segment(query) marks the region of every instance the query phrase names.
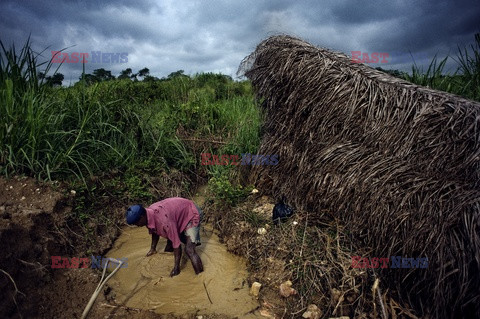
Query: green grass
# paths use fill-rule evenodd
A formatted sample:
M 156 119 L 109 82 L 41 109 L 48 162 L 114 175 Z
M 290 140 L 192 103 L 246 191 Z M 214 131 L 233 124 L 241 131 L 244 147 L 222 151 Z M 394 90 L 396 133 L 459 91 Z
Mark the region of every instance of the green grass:
M 82 81 L 69 88 L 52 88 L 37 79 L 38 67 L 46 66 L 45 75 L 52 65 L 48 63 L 40 63 L 27 42 L 19 54 L 13 48 L 7 51 L 2 44 L 0 75 L 0 127 L 0 172 L 4 175 L 23 174 L 42 179 L 62 179 L 85 180 L 85 176 L 92 176 L 112 169 L 124 171 L 143 163 L 166 169 L 171 167 L 186 171 L 194 170 L 200 159 L 200 154 L 194 154 L 177 133 L 184 130 L 191 137 L 207 137 L 218 136 L 228 142 L 229 150 L 238 152 L 255 150 L 259 142 L 260 115 L 248 82 L 235 82 L 229 77 L 217 74 L 198 74 L 192 77 L 182 75 L 157 81 L 135 82 L 128 80 L 112 80 L 88 85 Z
M 126 80 L 114 80 L 92 83 L 81 81 L 70 87 L 54 87 L 38 80 L 38 75 L 42 70 L 46 75 L 52 64 L 39 62 L 27 42 L 19 54 L 14 48 L 7 50 L 2 46 L 0 75 L 0 174 L 7 176 L 22 174 L 44 180 L 59 180 L 68 182 L 68 188 L 77 191 L 67 220 L 69 227 L 76 229 L 87 239 L 87 246 L 95 250 L 96 238 L 107 228 L 116 224 L 109 206 L 138 202 L 147 204 L 157 199 L 150 193 L 151 181 L 171 169 L 178 169 L 189 174 L 197 173 L 201 151 L 192 148 L 186 138 L 224 140 L 229 151 L 237 153 L 256 150 L 259 143 L 260 111 L 255 102 L 249 82 L 235 82 L 229 77 L 217 74 L 198 74 L 191 77 L 183 75 L 157 81 L 142 82 Z M 219 182 L 229 186 L 226 192 L 222 190 L 228 203 L 239 200 L 246 191 L 240 186 L 229 182 L 229 171 L 225 170 L 216 176 L 222 176 Z M 213 153 L 218 151 L 214 144 L 208 149 Z
M 445 74 L 444 70 L 449 56 L 439 61 L 436 55 L 431 61 L 426 71 L 419 67 L 414 63 L 411 74 L 403 73 L 403 78 L 411 82 L 416 84 L 459 95 L 472 100 L 480 101 L 480 34 L 475 34 L 475 43 L 467 47 L 462 48 L 458 47 L 458 53 L 453 59 L 457 65 L 456 71 L 452 74 Z

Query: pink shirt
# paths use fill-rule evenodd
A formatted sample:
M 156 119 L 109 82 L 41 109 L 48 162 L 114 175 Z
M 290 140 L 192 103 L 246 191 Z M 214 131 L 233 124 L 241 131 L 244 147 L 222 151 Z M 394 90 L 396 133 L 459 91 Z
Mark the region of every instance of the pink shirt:
M 180 233 L 184 231 L 188 223 L 192 220 L 192 226 L 194 227 L 198 226 L 200 217 L 193 201 L 179 197 L 173 197 L 157 202 L 146 208 L 147 218 L 147 225 L 150 234 L 155 233 L 160 236 L 171 240 L 174 248 L 180 247 Z

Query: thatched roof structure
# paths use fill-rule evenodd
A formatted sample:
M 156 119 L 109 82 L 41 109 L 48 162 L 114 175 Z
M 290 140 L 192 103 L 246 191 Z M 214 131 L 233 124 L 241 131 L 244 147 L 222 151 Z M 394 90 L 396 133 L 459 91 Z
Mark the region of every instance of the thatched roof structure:
M 379 269 L 378 273 L 391 288 L 397 288 L 401 297 L 406 299 L 423 315 L 429 314 L 435 317 L 466 316 L 480 316 L 480 104 L 454 95 L 411 84 L 361 64 L 352 63 L 348 56 L 315 47 L 304 41 L 287 36 L 274 36 L 260 43 L 254 52 L 242 62 L 240 69 L 252 82 L 266 112 L 263 140 L 258 154 L 279 154 L 279 165 L 253 167 L 250 176 L 258 187 L 271 190 L 278 198 L 285 196 L 290 205 L 313 212 L 325 206 L 344 223 L 354 239 L 373 249 L 372 257 L 428 257 L 428 269 Z

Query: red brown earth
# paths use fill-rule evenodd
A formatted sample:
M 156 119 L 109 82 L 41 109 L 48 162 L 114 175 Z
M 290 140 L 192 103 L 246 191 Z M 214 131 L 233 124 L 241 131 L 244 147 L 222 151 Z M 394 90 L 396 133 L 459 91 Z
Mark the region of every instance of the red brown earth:
M 15 177 L 11 179 L 0 178 L 0 248 L 2 252 L 0 259 L 0 286 L 4 287 L 0 304 L 0 318 L 79 318 L 97 286 L 101 276 L 100 270 L 90 268 L 62 269 L 52 269 L 51 256 L 90 258 L 86 253 L 87 240 L 80 226 L 72 222 L 72 208 L 78 195 L 58 183 L 41 183 L 28 177 Z M 97 299 L 87 318 L 195 318 L 194 315 L 177 316 L 166 314 L 158 314 L 148 310 L 128 308 L 116 305 L 107 285 Z M 111 208 L 111 215 L 114 220 L 112 228 L 101 225 L 93 225 L 96 239 L 95 254 L 103 255 L 111 246 L 118 234 L 120 228 L 115 226 L 123 223 L 124 204 L 119 203 Z M 203 318 L 229 318 L 222 315 L 204 315 Z
M 66 269 L 51 269 L 51 256 L 88 257 L 85 253 L 81 253 L 78 247 L 85 247 L 85 240 L 79 229 L 71 229 L 76 225 L 69 225 L 68 220 L 72 210 L 72 203 L 75 196 L 70 190 L 62 189 L 58 183 L 43 184 L 27 177 L 17 177 L 10 179 L 0 178 L 0 249 L 2 253 L 0 257 L 0 286 L 4 288 L 0 300 L 0 318 L 79 318 L 98 284 L 101 275 L 100 271 L 90 268 Z M 95 305 L 89 314 L 89 318 L 104 318 L 108 317 L 123 318 L 174 318 L 167 315 L 159 315 L 149 311 L 123 308 L 110 304 L 105 295 L 100 294 Z M 99 251 L 108 249 L 117 235 L 117 227 L 103 227 L 104 232 L 98 242 Z M 121 215 L 124 207 L 115 207 L 116 215 Z

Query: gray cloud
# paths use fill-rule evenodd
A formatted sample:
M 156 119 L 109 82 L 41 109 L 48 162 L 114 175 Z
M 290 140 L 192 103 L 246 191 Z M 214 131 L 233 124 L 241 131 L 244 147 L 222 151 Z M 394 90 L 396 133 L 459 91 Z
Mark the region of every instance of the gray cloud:
M 386 3 L 339 0 L 316 1 L 312 0 L 298 1 L 285 0 L 277 1 L 252 1 L 193 0 L 180 2 L 172 0 L 154 1 L 147 0 L 133 1 L 120 0 L 94 1 L 71 0 L 67 1 L 15 1 L 3 0 L 0 4 L 0 38 L 7 47 L 14 41 L 17 47 L 22 45 L 30 34 L 34 49 L 39 52 L 49 47 L 42 57 L 50 59 L 50 51 L 66 48 L 68 53 L 97 51 L 117 53 L 128 52 L 128 63 L 87 64 L 87 73 L 103 66 L 117 76 L 124 69 L 129 67 L 136 71 L 147 66 L 155 76 L 162 77 L 182 68 L 188 74 L 199 72 L 220 72 L 234 76 L 241 59 L 250 53 L 261 40 L 273 34 L 284 33 L 300 37 L 316 45 L 329 48 L 349 54 L 353 51 L 390 53 L 389 63 L 371 65 L 408 70 L 412 67 L 411 52 L 419 64 L 426 65 L 437 52 L 440 57 L 457 52 L 457 44 L 462 46 L 472 43 L 474 33 L 479 31 L 480 5 L 477 0 L 445 1 L 429 1 L 397 0 Z M 82 64 L 63 64 L 60 70 L 68 80 L 76 81 L 81 74 Z

